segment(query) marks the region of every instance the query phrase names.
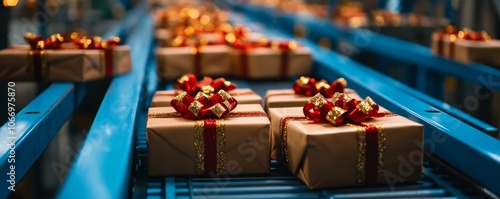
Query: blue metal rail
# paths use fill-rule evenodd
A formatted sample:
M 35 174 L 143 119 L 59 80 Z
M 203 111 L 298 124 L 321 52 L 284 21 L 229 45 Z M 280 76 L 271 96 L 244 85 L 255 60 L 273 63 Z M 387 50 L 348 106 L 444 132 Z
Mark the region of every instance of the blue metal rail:
M 500 91 L 500 70 L 481 64 L 464 64 L 437 56 L 432 54 L 428 47 L 421 46 L 382 35 L 374 33 L 370 31 L 361 29 L 354 29 L 337 25 L 325 19 L 308 16 L 302 16 L 279 12 L 270 8 L 259 7 L 242 4 L 232 4 L 228 3 L 223 5 L 244 13 L 248 16 L 255 16 L 256 19 L 269 26 L 278 27 L 288 33 L 293 33 L 299 24 L 304 28 L 305 38 L 313 42 L 317 42 L 322 38 L 327 38 L 332 42 L 347 42 L 352 46 L 345 46 L 346 49 L 362 52 L 366 51 L 377 55 L 381 57 L 382 61 L 388 59 L 397 60 L 416 68 L 417 72 L 415 76 L 417 88 L 422 91 L 427 91 L 432 95 L 442 94 L 441 88 L 443 75 L 448 75 L 479 84 L 491 92 L 496 92 Z M 487 133 L 499 133 L 497 128 L 469 115 L 458 109 L 452 106 L 396 81 L 392 81 L 395 87 L 422 100 L 451 115 Z M 436 79 L 441 79 L 441 82 L 429 82 L 430 77 L 429 72 L 433 72 L 437 73 Z M 343 56 L 342 60 L 347 60 Z
M 139 105 L 140 99 L 143 94 L 143 82 L 145 78 L 146 65 L 151 55 L 153 45 L 152 20 L 145 12 L 145 7 L 140 14 L 141 18 L 138 24 L 130 34 L 127 44 L 131 46 L 132 61 L 133 71 L 128 74 L 116 77 L 112 81 L 104 98 L 81 150 L 72 168 L 69 173 L 58 197 L 61 198 L 126 198 L 129 192 L 129 186 L 133 162 L 134 142 L 134 133 L 136 130 L 136 117 L 138 112 L 141 108 Z
M 15 123 L 15 134 L 10 136 L 9 123 L 4 124 L 0 129 L 0 136 L 2 143 L 0 146 L 0 171 L 10 171 L 9 167 L 12 165 L 9 161 L 11 154 L 10 143 L 15 140 L 15 178 L 17 185 L 51 141 L 62 126 L 74 112 L 80 103 L 87 94 L 87 83 L 68 83 L 53 83 L 41 93 L 22 110 L 16 114 Z M 140 9 L 136 9 L 124 18 L 122 22 L 117 24 L 109 29 L 102 37 L 107 38 L 113 36 L 120 36 L 125 42 L 133 25 L 137 23 Z M 0 189 L 0 198 L 8 197 L 9 191 L 5 188 L 11 185 L 6 181 L 1 181 L 0 185 L 6 189 Z

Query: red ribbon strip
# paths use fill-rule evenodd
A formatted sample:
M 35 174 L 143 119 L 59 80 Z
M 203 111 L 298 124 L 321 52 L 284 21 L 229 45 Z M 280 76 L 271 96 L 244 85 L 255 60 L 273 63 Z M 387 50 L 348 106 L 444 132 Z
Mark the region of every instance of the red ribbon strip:
M 340 78 L 334 81 L 330 84 L 328 84 L 325 80 L 317 81 L 313 78 L 305 77 L 301 77 L 294 83 L 293 88 L 295 94 L 299 94 L 308 96 L 312 96 L 317 94 L 319 93 L 323 95 L 324 97 L 331 98 L 336 92 L 343 93 L 345 88 L 346 88 L 347 83 L 345 79 L 344 78 Z
M 210 94 L 219 92 L 221 90 L 230 91 L 235 89 L 237 87 L 232 83 L 228 81 L 227 81 L 223 78 L 219 78 L 214 80 L 210 77 L 205 77 L 202 81 L 198 83 L 194 74 L 187 74 L 178 79 L 177 83 L 177 87 L 182 90 L 193 96 L 197 94 L 198 92 L 202 92 L 206 94 Z
M 248 111 L 246 112 L 231 112 L 227 114 L 224 118 L 241 117 L 267 117 L 267 116 L 265 112 L 255 111 Z M 181 114 L 177 112 L 171 112 L 167 113 L 152 113 L 148 114 L 148 118 L 176 118 L 181 117 Z
M 204 146 L 204 174 L 207 175 L 211 173 L 211 172 L 216 173 L 217 173 L 217 136 L 216 130 L 217 128 L 215 119 L 205 119 L 204 122 L 203 134 Z
M 185 91 L 178 95 L 171 101 L 171 105 L 183 118 L 197 120 L 201 119 L 216 118 L 221 118 L 225 116 L 237 106 L 237 101 L 224 90 L 221 90 L 211 96 L 209 96 L 201 92 L 200 92 L 194 97 L 190 96 Z
M 364 130 L 365 128 L 366 143 L 365 154 L 366 152 L 365 169 L 365 184 L 377 184 L 378 164 L 379 155 L 378 150 L 378 142 L 379 144 L 378 135 L 378 129 L 373 125 L 363 126 Z

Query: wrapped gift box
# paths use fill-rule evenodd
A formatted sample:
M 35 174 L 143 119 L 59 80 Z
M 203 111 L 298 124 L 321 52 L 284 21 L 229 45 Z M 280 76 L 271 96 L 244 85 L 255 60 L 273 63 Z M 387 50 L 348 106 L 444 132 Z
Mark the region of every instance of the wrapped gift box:
M 67 49 L 47 50 L 37 51 L 42 53 L 38 56 L 32 54 L 29 46 L 17 46 L 6 49 L 0 51 L 0 79 L 7 81 L 45 81 L 49 82 L 56 81 L 67 81 L 80 82 L 109 77 L 131 71 L 131 65 L 130 48 L 127 46 L 117 46 L 106 52 L 100 49 Z
M 216 120 L 217 125 L 216 129 L 211 129 L 217 132 L 217 147 L 211 152 L 206 150 L 207 145 L 202 144 L 209 138 L 202 136 L 206 133 L 203 125 L 208 120 L 190 120 L 182 118 L 179 116 L 167 116 L 175 113 L 174 109 L 170 107 L 158 107 L 150 108 L 147 125 L 148 158 L 149 176 L 176 175 L 199 175 L 208 174 L 200 171 L 200 167 L 205 167 L 208 161 L 217 162 L 217 174 L 226 173 L 230 175 L 247 174 L 262 174 L 269 173 L 270 157 L 269 124 L 269 120 L 260 105 L 238 105 L 232 112 L 222 119 Z M 151 117 L 151 115 L 160 115 L 165 114 L 165 118 L 159 118 Z M 205 149 L 202 154 L 201 151 L 204 145 Z M 212 154 L 216 149 L 217 155 Z
M 358 135 L 364 135 L 363 131 L 358 127 L 351 125 L 334 126 L 329 123 L 317 123 L 304 119 L 303 107 L 294 107 L 290 108 L 273 108 L 269 110 L 270 114 L 273 146 L 272 156 L 277 158 L 281 163 L 286 163 L 293 174 L 299 178 L 311 189 L 337 187 L 366 184 L 368 180 L 372 183 L 386 183 L 390 184 L 396 181 L 402 183 L 418 181 L 421 177 L 423 154 L 422 150 L 423 126 L 400 116 L 387 116 L 370 120 L 362 123 L 367 125 L 374 124 L 382 126 L 376 129 L 383 133 L 383 138 L 380 132 L 378 141 L 368 146 Z M 372 155 L 367 155 L 372 146 L 385 151 L 382 156 L 379 150 L 377 159 Z M 366 153 L 360 153 L 360 147 L 367 149 Z M 385 182 L 388 178 L 392 182 Z M 367 161 L 357 161 L 363 159 Z
M 195 50 L 198 48 L 190 47 L 182 47 L 160 48 L 156 50 L 158 69 L 158 74 L 160 78 L 167 80 L 174 80 L 186 73 L 193 73 L 199 76 L 226 76 L 231 74 L 232 70 L 231 65 L 231 61 L 229 56 L 230 48 L 224 45 L 214 45 L 212 46 L 204 46 L 199 50 Z
M 250 89 L 238 89 L 230 91 L 228 93 L 235 98 L 238 102 L 238 104 L 257 104 L 261 105 L 262 103 L 262 98 L 257 94 Z M 158 91 L 154 94 L 151 105 L 153 107 L 170 107 L 171 105 L 171 100 L 181 91 L 177 90 L 169 90 L 165 91 Z
M 500 40 L 478 41 L 474 41 L 468 40 L 460 39 L 455 41 L 455 55 L 454 59 L 467 63 L 472 62 L 482 63 L 488 65 L 495 66 L 500 68 L 500 52 Z
M 264 104 L 266 108 L 266 110 L 270 108 L 296 107 L 300 107 L 304 106 L 307 102 L 307 99 L 311 97 L 312 96 L 308 96 L 297 94 L 295 94 L 294 90 L 290 89 L 283 89 L 279 90 L 268 90 L 266 93 L 265 100 Z M 360 98 L 358 95 L 354 90 L 350 89 L 345 89 L 344 92 L 348 94 L 350 96 L 354 98 Z
M 232 61 L 235 68 L 234 76 L 253 79 L 263 79 L 284 78 L 300 76 L 306 76 L 310 74 L 312 69 L 312 58 L 310 50 L 308 48 L 302 47 L 289 51 L 285 51 L 277 49 L 260 47 L 249 50 L 232 49 L 231 53 Z

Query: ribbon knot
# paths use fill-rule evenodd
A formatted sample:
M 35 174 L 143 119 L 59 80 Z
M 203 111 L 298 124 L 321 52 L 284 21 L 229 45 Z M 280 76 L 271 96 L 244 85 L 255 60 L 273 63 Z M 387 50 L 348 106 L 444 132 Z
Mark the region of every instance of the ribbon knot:
M 237 87 L 229 81 L 228 81 L 223 78 L 219 78 L 214 80 L 210 77 L 205 77 L 202 81 L 198 83 L 194 74 L 187 74 L 178 79 L 177 83 L 177 87 L 186 92 L 190 95 L 193 96 L 201 92 L 208 95 L 215 93 L 217 93 L 222 90 L 229 91 L 233 90 Z
M 222 118 L 234 109 L 237 105 L 237 101 L 229 94 L 223 90 L 219 90 L 218 92 L 210 96 L 202 92 L 199 92 L 193 97 L 189 95 L 185 91 L 176 96 L 171 102 L 171 106 L 179 113 L 180 113 L 183 118 L 195 120 L 214 118 Z
M 458 38 L 467 40 L 476 41 L 486 41 L 491 40 L 490 36 L 484 31 L 478 32 L 471 31 L 470 29 L 464 29 L 461 31 L 457 32 Z
M 384 116 L 382 114 L 378 113 L 379 107 L 370 97 L 367 97 L 363 100 L 357 100 L 350 97 L 344 93 L 335 93 L 331 101 L 329 101 L 323 97 L 320 93 L 319 93 L 312 97 L 313 98 L 308 99 L 308 103 L 303 107 L 304 114 L 307 118 L 316 122 L 323 122 L 327 121 L 334 125 L 339 125 L 343 124 L 348 121 L 355 123 L 360 123 L 365 121 L 371 118 L 380 117 Z
M 347 84 L 346 80 L 344 78 L 340 78 L 336 80 L 330 84 L 328 84 L 325 80 L 317 81 L 313 78 L 306 77 L 302 76 L 295 82 L 293 86 L 293 90 L 295 91 L 295 94 L 299 94 L 308 96 L 312 96 L 317 94 L 319 93 L 325 97 L 329 98 L 333 97 L 334 94 L 338 92 L 343 93 L 345 88 Z
M 104 40 L 102 38 L 95 36 L 97 37 L 93 37 L 81 36 L 83 37 L 73 39 L 73 44 L 75 44 L 78 48 L 83 49 L 105 49 L 112 48 L 120 44 L 121 40 L 119 37 L 111 37 L 110 39 Z

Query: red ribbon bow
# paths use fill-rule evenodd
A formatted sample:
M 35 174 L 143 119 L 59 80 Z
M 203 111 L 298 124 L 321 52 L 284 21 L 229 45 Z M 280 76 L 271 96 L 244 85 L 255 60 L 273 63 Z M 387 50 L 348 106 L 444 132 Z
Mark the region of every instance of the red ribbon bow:
M 219 78 L 214 80 L 210 77 L 205 77 L 202 81 L 198 83 L 194 74 L 187 74 L 178 79 L 177 83 L 177 87 L 186 92 L 190 95 L 193 96 L 200 92 L 205 94 L 209 94 L 216 93 L 222 90 L 229 91 L 233 90 L 237 87 L 229 81 L 227 81 L 223 78 Z
M 323 122 L 327 121 L 334 125 L 340 125 L 348 121 L 355 123 L 363 122 L 371 118 L 380 117 L 384 115 L 379 113 L 378 114 L 379 107 L 369 96 L 363 100 L 358 100 L 351 98 L 345 93 L 335 93 L 331 102 L 325 99 L 321 94 L 317 94 L 313 97 L 307 100 L 309 101 L 303 108 L 304 115 L 309 119 L 318 122 Z
M 183 92 L 178 95 L 171 101 L 171 105 L 183 118 L 195 120 L 213 118 L 221 118 L 225 116 L 237 106 L 237 101 L 229 94 L 225 90 L 221 90 L 211 96 L 207 95 L 200 91 L 194 98 L 186 93 L 188 92 Z
M 464 30 L 458 32 L 458 37 L 461 39 L 469 40 L 474 41 L 487 41 L 491 39 L 489 35 L 485 32 L 484 31 L 480 32 L 475 32 L 468 29 L 464 29 Z
M 32 50 L 39 50 L 52 49 L 56 49 L 60 48 L 64 40 L 64 39 L 60 34 L 56 34 L 52 35 L 48 38 L 46 40 L 41 36 L 40 36 L 30 32 L 26 33 L 24 37 L 25 41 L 29 44 Z
M 343 93 L 345 88 L 346 88 L 347 83 L 345 79 L 344 78 L 340 78 L 336 80 L 330 84 L 328 84 L 325 80 L 317 81 L 313 78 L 306 77 L 302 76 L 295 82 L 293 86 L 293 90 L 295 91 L 295 94 L 299 94 L 308 96 L 312 96 L 317 94 L 319 93 L 323 95 L 324 97 L 331 98 L 335 93 L 340 92 L 338 93 Z
M 120 44 L 121 41 L 119 37 L 111 37 L 111 38 L 107 40 L 103 40 L 99 37 L 90 37 L 84 36 L 82 37 L 73 39 L 73 44 L 75 44 L 78 48 L 83 49 L 104 49 L 113 47 Z

